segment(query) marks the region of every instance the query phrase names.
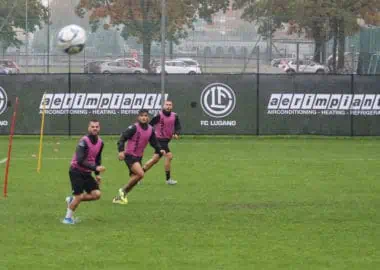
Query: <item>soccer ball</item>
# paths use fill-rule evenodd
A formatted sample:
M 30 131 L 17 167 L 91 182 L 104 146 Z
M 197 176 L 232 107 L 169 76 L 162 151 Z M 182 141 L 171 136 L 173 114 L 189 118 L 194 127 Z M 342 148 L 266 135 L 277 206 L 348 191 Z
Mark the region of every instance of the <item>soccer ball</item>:
M 86 39 L 86 31 L 81 27 L 73 24 L 71 25 L 66 26 L 59 31 L 58 36 L 58 46 L 66 53 L 70 55 L 76 54 L 81 52 L 83 49 L 85 45 Z

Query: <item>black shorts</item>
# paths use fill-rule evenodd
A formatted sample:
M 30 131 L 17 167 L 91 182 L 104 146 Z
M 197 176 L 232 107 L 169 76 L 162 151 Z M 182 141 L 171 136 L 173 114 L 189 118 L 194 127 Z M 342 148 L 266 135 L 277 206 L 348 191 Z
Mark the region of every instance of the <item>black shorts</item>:
M 138 162 L 138 164 L 139 162 L 141 166 L 142 164 L 142 157 L 138 157 L 131 155 L 125 155 L 125 160 L 124 160 L 126 164 L 127 165 L 129 170 L 129 174 L 132 175 L 133 173 L 131 169 L 134 163 Z
M 99 190 L 99 186 L 97 181 L 92 177 L 91 173 L 81 172 L 77 170 L 73 169 L 70 169 L 69 173 L 72 189 L 73 195 L 79 195 L 83 193 L 85 191 L 86 193 L 90 193 L 94 190 Z
M 165 150 L 166 154 L 167 153 L 171 152 L 169 148 L 169 146 L 170 140 L 158 140 L 158 141 L 160 145 L 162 150 Z M 159 156 L 162 157 L 162 154 L 161 153 L 156 151 L 156 155 L 157 154 L 161 155 Z

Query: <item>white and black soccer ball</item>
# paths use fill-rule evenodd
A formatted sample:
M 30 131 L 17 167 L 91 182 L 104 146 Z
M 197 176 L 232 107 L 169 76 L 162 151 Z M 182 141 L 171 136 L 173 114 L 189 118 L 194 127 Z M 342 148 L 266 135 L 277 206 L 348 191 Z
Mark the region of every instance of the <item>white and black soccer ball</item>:
M 86 32 L 83 28 L 77 25 L 72 24 L 64 27 L 59 31 L 58 36 L 58 41 L 57 43 L 59 48 L 63 50 L 66 53 L 70 55 L 76 54 L 81 52 L 83 49 L 85 45 L 87 39 Z

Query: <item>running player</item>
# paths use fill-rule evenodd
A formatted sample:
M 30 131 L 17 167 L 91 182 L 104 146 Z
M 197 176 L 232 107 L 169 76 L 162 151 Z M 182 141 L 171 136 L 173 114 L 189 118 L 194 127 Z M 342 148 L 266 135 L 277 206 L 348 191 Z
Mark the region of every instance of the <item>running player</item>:
M 165 151 L 161 149 L 154 132 L 153 127 L 149 123 L 149 118 L 148 111 L 144 109 L 141 109 L 138 114 L 137 122 L 127 128 L 127 130 L 122 133 L 120 139 L 117 144 L 118 146 L 119 160 L 124 160 L 130 171 L 130 178 L 128 184 L 119 189 L 118 195 L 113 199 L 113 203 L 122 204 L 128 204 L 127 195 L 139 181 L 144 177 L 144 173 L 141 162 L 142 160 L 144 151 L 148 143 L 154 148 L 157 153 L 165 154 Z M 125 146 L 126 141 L 127 145 Z
M 166 183 L 170 185 L 174 185 L 178 183 L 171 178 L 171 162 L 173 158 L 172 153 L 169 148 L 169 144 L 172 138 L 178 139 L 181 130 L 181 126 L 178 115 L 172 111 L 173 105 L 172 101 L 168 100 L 164 103 L 163 110 L 158 113 L 151 121 L 150 123 L 155 129 L 156 136 L 162 149 L 166 151 L 165 157 L 164 166 L 166 177 Z M 163 154 L 156 152 L 153 156 L 144 166 L 144 171 L 148 171 L 151 167 L 159 161 Z
M 63 222 L 65 224 L 75 224 L 75 221 L 73 217 L 74 212 L 82 201 L 89 201 L 98 200 L 101 195 L 99 184 L 101 180 L 100 173 L 105 171 L 105 167 L 101 165 L 101 155 L 104 145 L 101 139 L 98 135 L 100 130 L 100 125 L 98 120 L 90 120 L 88 127 L 88 134 L 81 138 L 76 148 L 76 151 L 72 159 L 69 173 L 73 194 L 73 196 L 66 197 L 67 207 L 67 212 Z M 95 172 L 95 179 L 92 177 L 91 172 Z

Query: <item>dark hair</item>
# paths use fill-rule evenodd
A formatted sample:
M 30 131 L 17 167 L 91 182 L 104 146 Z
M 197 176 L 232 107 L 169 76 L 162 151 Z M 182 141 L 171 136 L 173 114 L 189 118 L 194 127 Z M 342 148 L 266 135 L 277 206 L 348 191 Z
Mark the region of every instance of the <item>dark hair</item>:
M 172 100 L 165 100 L 165 104 L 167 102 L 173 103 Z
M 138 111 L 138 115 L 144 114 L 145 113 L 149 114 L 149 111 L 146 109 L 141 109 Z
M 92 119 L 88 122 L 91 123 L 92 122 L 99 123 L 99 120 L 95 119 Z

